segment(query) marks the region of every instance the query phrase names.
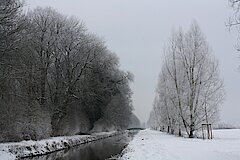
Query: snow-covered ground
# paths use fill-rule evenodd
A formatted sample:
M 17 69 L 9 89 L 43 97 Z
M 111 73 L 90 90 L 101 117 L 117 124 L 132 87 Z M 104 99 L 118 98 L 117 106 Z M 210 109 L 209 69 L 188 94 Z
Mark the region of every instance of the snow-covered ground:
M 149 130 L 140 131 L 134 138 L 123 152 L 122 160 L 128 160 L 126 159 L 135 160 L 240 160 L 240 129 L 236 129 L 232 130 L 214 130 L 214 140 L 190 139 L 186 138 L 178 137 L 161 132 Z
M 31 156 L 42 155 L 56 151 L 64 149 L 78 145 L 110 137 L 122 134 L 122 132 L 118 132 L 115 131 L 111 132 L 107 132 L 97 133 L 89 135 L 81 135 L 71 136 L 55 137 L 38 141 L 25 141 L 13 143 L 0 143 L 0 160 L 13 160 L 17 158 L 22 158 Z

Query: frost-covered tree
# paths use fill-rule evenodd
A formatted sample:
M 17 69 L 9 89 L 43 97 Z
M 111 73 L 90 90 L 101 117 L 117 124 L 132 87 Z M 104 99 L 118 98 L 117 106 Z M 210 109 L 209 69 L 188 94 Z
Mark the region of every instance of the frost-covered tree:
M 24 27 L 24 20 L 23 16 L 21 12 L 22 8 L 22 2 L 18 0 L 2 0 L 0 4 L 0 118 L 0 141 L 12 139 L 19 140 L 15 133 L 19 133 L 21 130 L 21 125 L 17 124 L 23 117 L 23 108 L 25 104 L 23 99 L 26 98 L 20 94 L 22 90 L 21 84 L 23 81 L 21 66 L 21 61 L 20 59 L 21 53 L 20 49 L 22 45 L 22 36 L 21 32 L 23 31 Z
M 185 33 L 182 31 L 174 32 L 165 51 L 165 60 L 160 73 L 156 94 L 156 99 L 154 104 L 154 108 L 158 108 L 160 114 L 156 114 L 160 117 L 160 122 L 168 127 L 168 132 L 176 132 L 177 130 L 180 135 L 183 128 L 190 138 L 194 137 L 194 132 L 199 129 L 202 123 L 214 123 L 218 116 L 218 108 L 223 100 L 224 92 L 223 87 L 223 83 L 219 76 L 218 62 L 211 53 L 211 51 L 205 38 L 199 27 L 196 23 L 193 23 L 189 31 Z
M 131 91 L 129 84 L 132 80 L 132 75 L 128 72 L 120 70 L 118 57 L 108 49 L 104 41 L 88 31 L 83 22 L 75 18 L 65 16 L 51 8 L 37 8 L 23 15 L 21 11 L 22 2 L 15 0 L 3 0 L 0 5 L 0 75 L 0 137 L 0 141 L 17 141 L 25 139 L 40 139 L 58 135 L 71 135 L 88 132 L 94 127 L 95 122 L 104 119 L 121 130 L 128 126 L 128 121 L 132 114 Z
M 227 25 L 231 27 L 232 26 L 239 26 L 240 22 L 240 18 L 238 13 L 239 13 L 240 4 L 240 0 L 228 0 L 230 7 L 232 7 L 235 12 L 236 13 L 232 16 L 234 17 L 230 17 L 228 22 Z
M 130 122 L 128 128 L 137 127 L 141 127 L 141 123 L 137 116 L 133 113 L 132 114 L 130 118 Z
M 22 6 L 22 2 L 17 0 L 2 0 L 0 4 L 0 94 L 1 100 L 6 99 L 4 100 L 11 99 L 12 95 L 11 94 L 12 90 L 11 86 L 14 87 L 14 77 L 21 71 L 19 71 L 19 66 L 17 66 L 18 70 L 14 69 L 13 69 L 18 61 L 19 54 L 16 54 L 19 52 L 19 48 L 21 48 L 20 42 L 21 40 L 21 36 L 20 32 L 22 32 L 24 26 L 23 24 L 24 20 L 21 13 Z
M 147 125 L 149 128 L 157 130 L 159 125 L 157 122 L 158 122 L 157 118 L 160 117 L 156 115 L 153 109 L 150 113 L 149 118 L 147 122 Z
M 229 18 L 227 22 L 226 21 L 226 26 L 230 28 L 228 29 L 232 29 L 232 28 L 236 29 L 236 32 L 239 32 L 240 26 L 240 16 L 239 12 L 240 6 L 240 1 L 238 0 L 228 0 L 228 2 L 230 6 L 233 10 L 234 12 L 232 16 L 230 17 Z M 237 51 L 240 51 L 239 40 L 239 35 L 237 41 L 238 41 L 235 47 L 236 47 Z

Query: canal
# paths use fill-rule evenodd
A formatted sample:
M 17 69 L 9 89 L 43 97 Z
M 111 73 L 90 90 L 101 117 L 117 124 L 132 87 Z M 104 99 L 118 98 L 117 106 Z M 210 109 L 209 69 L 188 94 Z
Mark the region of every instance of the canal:
M 70 148 L 70 149 L 63 150 L 52 153 L 47 155 L 34 157 L 30 158 L 26 158 L 23 160 L 104 160 L 119 155 L 132 139 L 133 137 L 137 132 L 132 133 L 132 132 L 128 133 L 127 133 L 120 135 L 89 143 Z

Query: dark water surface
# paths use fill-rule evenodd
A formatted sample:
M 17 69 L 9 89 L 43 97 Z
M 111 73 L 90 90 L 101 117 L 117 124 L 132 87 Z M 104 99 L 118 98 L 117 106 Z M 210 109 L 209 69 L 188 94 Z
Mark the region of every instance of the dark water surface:
M 100 140 L 86 144 L 81 145 L 68 149 L 52 153 L 44 156 L 39 156 L 30 158 L 26 158 L 23 160 L 104 160 L 120 154 L 122 151 L 128 144 L 132 139 L 134 135 L 135 134 L 129 134 L 125 133 L 125 134 L 108 138 L 101 140 Z

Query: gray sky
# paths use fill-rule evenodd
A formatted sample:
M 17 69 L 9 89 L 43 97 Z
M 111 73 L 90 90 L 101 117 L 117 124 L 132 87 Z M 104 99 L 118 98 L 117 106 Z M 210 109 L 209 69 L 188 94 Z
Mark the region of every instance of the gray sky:
M 167 0 L 67 0 L 26 0 L 27 8 L 31 9 L 37 6 L 51 6 L 63 14 L 74 15 L 85 22 L 90 32 L 94 32 L 105 39 L 109 48 L 119 56 L 122 69 L 131 71 L 135 77 L 135 81 L 131 86 L 134 93 L 133 100 L 136 115 L 143 121 L 147 121 L 150 112 L 152 108 L 152 104 L 155 93 L 155 88 L 161 67 L 162 58 L 162 51 L 164 46 L 168 40 L 172 30 L 181 26 L 187 30 L 192 21 L 196 20 L 205 34 L 210 45 L 214 53 L 220 62 L 221 75 L 224 79 L 226 92 L 226 98 L 224 103 L 221 108 L 221 119 L 227 122 L 240 123 L 240 73 L 237 66 L 240 65 L 240 60 L 234 48 L 234 44 L 236 44 L 236 32 L 229 32 L 225 26 L 225 22 L 232 13 L 232 11 L 228 4 L 227 0 L 183 0 L 179 1 Z

